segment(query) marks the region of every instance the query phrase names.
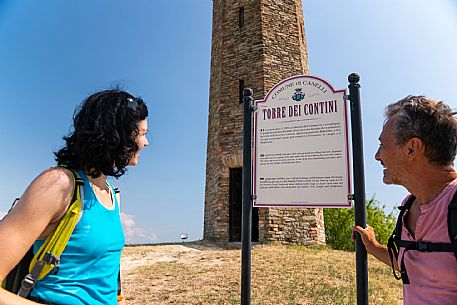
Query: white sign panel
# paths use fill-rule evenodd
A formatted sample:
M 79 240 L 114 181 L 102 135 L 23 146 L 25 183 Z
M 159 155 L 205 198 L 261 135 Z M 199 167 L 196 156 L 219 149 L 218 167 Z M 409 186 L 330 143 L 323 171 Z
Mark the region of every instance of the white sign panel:
M 282 81 L 270 90 L 264 100 L 254 101 L 257 108 L 254 119 L 254 167 L 253 176 L 255 200 L 252 202 L 258 207 L 351 207 L 348 197 L 350 193 L 350 185 L 346 104 L 344 98 L 345 90 L 335 90 L 325 81 L 316 77 L 308 76 L 297 76 Z

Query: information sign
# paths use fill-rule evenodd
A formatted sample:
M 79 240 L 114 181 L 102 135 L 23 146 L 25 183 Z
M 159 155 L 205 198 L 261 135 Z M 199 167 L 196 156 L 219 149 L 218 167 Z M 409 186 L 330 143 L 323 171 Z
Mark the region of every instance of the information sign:
M 350 179 L 346 104 L 345 99 L 345 90 L 334 90 L 330 84 L 319 78 L 311 76 L 297 76 L 282 81 L 273 87 L 264 99 L 255 101 L 256 110 L 254 120 L 254 155 L 253 186 L 255 195 L 253 205 L 259 207 L 351 207 L 351 201 L 347 198 L 350 193 Z

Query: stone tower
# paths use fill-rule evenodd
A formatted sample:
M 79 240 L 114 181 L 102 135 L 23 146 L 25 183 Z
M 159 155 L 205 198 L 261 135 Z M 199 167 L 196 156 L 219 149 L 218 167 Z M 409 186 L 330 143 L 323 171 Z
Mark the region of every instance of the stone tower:
M 204 239 L 212 239 L 224 241 L 241 241 L 241 197 L 242 138 L 243 118 L 242 89 L 246 87 L 252 88 L 254 92 L 254 99 L 262 99 L 277 82 L 291 76 L 309 74 L 302 7 L 302 0 L 213 0 L 212 44 L 207 155 L 204 226 Z M 321 209 L 271 208 L 253 208 L 252 241 L 279 241 L 306 244 L 314 244 L 325 243 L 323 213 Z

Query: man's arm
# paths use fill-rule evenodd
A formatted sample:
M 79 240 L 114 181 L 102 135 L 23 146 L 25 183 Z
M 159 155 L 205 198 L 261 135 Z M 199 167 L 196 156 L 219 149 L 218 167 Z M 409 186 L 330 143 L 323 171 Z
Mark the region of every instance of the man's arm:
M 359 226 L 353 226 L 353 233 L 357 231 L 360 235 L 363 243 L 368 253 L 372 254 L 375 257 L 379 260 L 390 266 L 391 266 L 391 260 L 388 252 L 387 247 L 381 244 L 376 240 L 375 233 L 373 228 L 369 226 L 365 229 Z M 393 258 L 393 262 L 395 270 L 399 271 L 397 260 L 395 256 Z

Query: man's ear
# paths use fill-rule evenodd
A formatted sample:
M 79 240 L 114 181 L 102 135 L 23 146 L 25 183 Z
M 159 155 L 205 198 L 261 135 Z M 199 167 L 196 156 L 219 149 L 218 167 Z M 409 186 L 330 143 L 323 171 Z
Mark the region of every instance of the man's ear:
M 423 142 L 420 138 L 414 137 L 413 137 L 405 144 L 405 148 L 407 151 L 407 157 L 412 160 L 413 159 L 417 158 L 419 155 L 423 155 L 424 153 L 425 146 Z

